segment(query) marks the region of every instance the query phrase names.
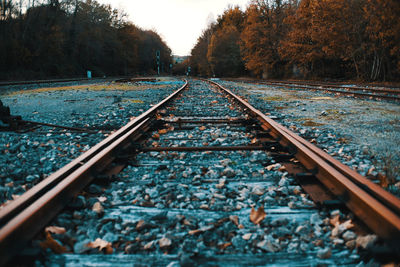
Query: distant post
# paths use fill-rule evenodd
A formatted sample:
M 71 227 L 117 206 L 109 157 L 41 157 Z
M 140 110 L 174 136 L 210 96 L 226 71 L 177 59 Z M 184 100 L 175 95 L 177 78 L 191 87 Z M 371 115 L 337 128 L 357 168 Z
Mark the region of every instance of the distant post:
M 90 79 L 92 78 L 92 74 L 90 70 L 88 70 L 87 73 L 87 78 Z
M 160 50 L 158 50 L 156 51 L 157 65 L 157 72 L 159 76 L 160 74 Z

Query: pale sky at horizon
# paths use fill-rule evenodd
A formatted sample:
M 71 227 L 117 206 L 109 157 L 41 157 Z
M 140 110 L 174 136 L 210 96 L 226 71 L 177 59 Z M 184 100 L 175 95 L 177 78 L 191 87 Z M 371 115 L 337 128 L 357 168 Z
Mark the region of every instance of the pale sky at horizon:
M 137 26 L 144 29 L 156 30 L 171 49 L 173 54 L 182 56 L 189 55 L 198 38 L 207 26 L 210 16 L 216 19 L 230 5 L 234 6 L 239 5 L 244 10 L 250 0 L 96 0 L 102 4 L 111 4 L 112 7 L 122 10 L 128 15 L 128 19 Z

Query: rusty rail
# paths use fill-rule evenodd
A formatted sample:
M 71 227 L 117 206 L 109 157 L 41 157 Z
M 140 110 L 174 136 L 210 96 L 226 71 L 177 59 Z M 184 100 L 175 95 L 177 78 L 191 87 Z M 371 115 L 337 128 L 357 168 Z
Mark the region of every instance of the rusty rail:
M 74 195 L 85 187 L 94 178 L 96 174 L 104 170 L 117 156 L 117 152 L 132 147 L 131 143 L 139 138 L 149 125 L 152 120 L 156 120 L 156 112 L 175 97 L 186 88 L 188 83 L 186 81 L 184 85 L 159 103 L 148 110 L 74 160 L 29 190 L 24 194 L 0 210 L 0 266 L 5 265 L 9 259 L 18 253 L 22 247 L 52 219 L 68 202 Z
M 245 101 L 241 98 L 222 86 L 215 82 L 209 81 L 213 84 L 217 86 L 233 99 L 244 107 L 256 118 L 261 122 L 263 128 L 269 131 L 269 134 L 276 138 L 282 146 L 289 147 L 295 152 L 295 156 L 305 167 L 310 173 L 314 173 L 324 186 L 335 195 L 358 217 L 374 232 L 382 238 L 390 242 L 394 242 L 398 244 L 400 241 L 400 200 L 345 165 L 336 160 L 323 151 L 283 126 L 268 117 Z
M 237 82 L 237 81 L 258 83 L 272 86 L 283 87 L 291 89 L 302 89 L 306 90 L 327 91 L 332 93 L 336 93 L 346 95 L 363 97 L 370 98 L 385 99 L 389 100 L 400 101 L 400 89 L 387 89 L 373 88 L 361 87 L 341 86 L 328 84 L 324 84 L 299 82 L 270 81 L 250 80 L 245 80 L 227 79 L 225 80 L 233 81 Z M 362 90 L 364 92 L 358 92 Z M 370 93 L 365 93 L 369 91 Z

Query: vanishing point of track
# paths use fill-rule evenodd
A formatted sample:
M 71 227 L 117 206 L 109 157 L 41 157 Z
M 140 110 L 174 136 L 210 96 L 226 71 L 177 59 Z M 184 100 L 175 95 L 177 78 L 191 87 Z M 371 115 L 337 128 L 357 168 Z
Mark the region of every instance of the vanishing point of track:
M 338 200 L 354 213 L 370 230 L 389 243 L 400 241 L 400 200 L 330 156 L 323 151 L 257 110 L 241 98 L 216 83 L 208 81 L 215 92 L 222 92 L 229 100 L 231 110 L 236 109 L 240 116 L 220 116 L 220 108 L 229 110 L 227 106 L 217 106 L 214 116 L 202 116 L 202 106 L 197 108 L 198 114 L 188 114 L 185 110 L 185 106 L 175 107 L 170 104 L 178 100 L 190 86 L 187 82 L 179 89 L 159 103 L 62 168 L 15 200 L 0 210 L 0 265 L 4 264 L 19 252 L 21 248 L 52 220 L 67 204 L 69 200 L 100 175 L 110 176 L 123 170 L 138 153 L 179 151 L 180 152 L 213 151 L 265 151 L 284 166 L 289 174 L 293 175 L 315 203 L 323 205 L 333 199 Z M 169 126 L 169 131 L 189 129 L 193 129 L 193 125 L 220 125 L 232 127 L 236 125 L 255 130 L 257 138 L 252 142 L 236 145 L 225 144 L 221 145 L 210 144 L 211 140 L 203 140 L 192 146 L 176 144 L 171 145 L 159 143 L 148 145 L 148 140 L 156 137 L 150 133 Z M 167 109 L 175 116 L 166 116 Z M 212 104 L 219 105 L 216 99 Z

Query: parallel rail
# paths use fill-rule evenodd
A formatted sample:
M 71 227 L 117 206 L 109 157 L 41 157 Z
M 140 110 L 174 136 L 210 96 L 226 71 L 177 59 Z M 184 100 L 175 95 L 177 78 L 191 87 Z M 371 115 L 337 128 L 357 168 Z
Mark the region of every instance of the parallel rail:
M 227 89 L 215 82 L 211 82 L 247 109 L 256 118 L 262 123 L 264 129 L 277 139 L 283 146 L 288 147 L 295 151 L 295 157 L 329 189 L 335 195 L 346 204 L 348 208 L 368 226 L 371 230 L 384 239 L 398 243 L 400 242 L 400 200 L 391 194 L 332 157 L 312 144 L 278 123 L 268 117 L 253 107 L 244 100 Z
M 110 163 L 116 159 L 118 153 L 127 149 L 131 146 L 132 141 L 137 140 L 143 132 L 145 132 L 151 120 L 154 120 L 156 112 L 174 98 L 188 86 L 187 80 L 184 85 L 162 101 L 145 112 L 77 158 L 32 188 L 20 197 L 4 207 L 0 212 L 0 266 L 4 265 L 13 256 L 49 222 L 68 202 L 77 193 L 93 180 L 96 174 L 102 172 Z
M 226 79 L 232 81 L 239 81 L 251 83 L 257 83 L 272 86 L 282 87 L 292 89 L 299 89 L 320 91 L 324 91 L 338 94 L 354 96 L 368 98 L 383 99 L 396 101 L 400 101 L 400 89 L 398 88 L 388 89 L 390 88 L 376 88 L 355 86 L 351 86 L 330 84 L 316 83 L 280 81 L 245 80 L 239 79 Z

